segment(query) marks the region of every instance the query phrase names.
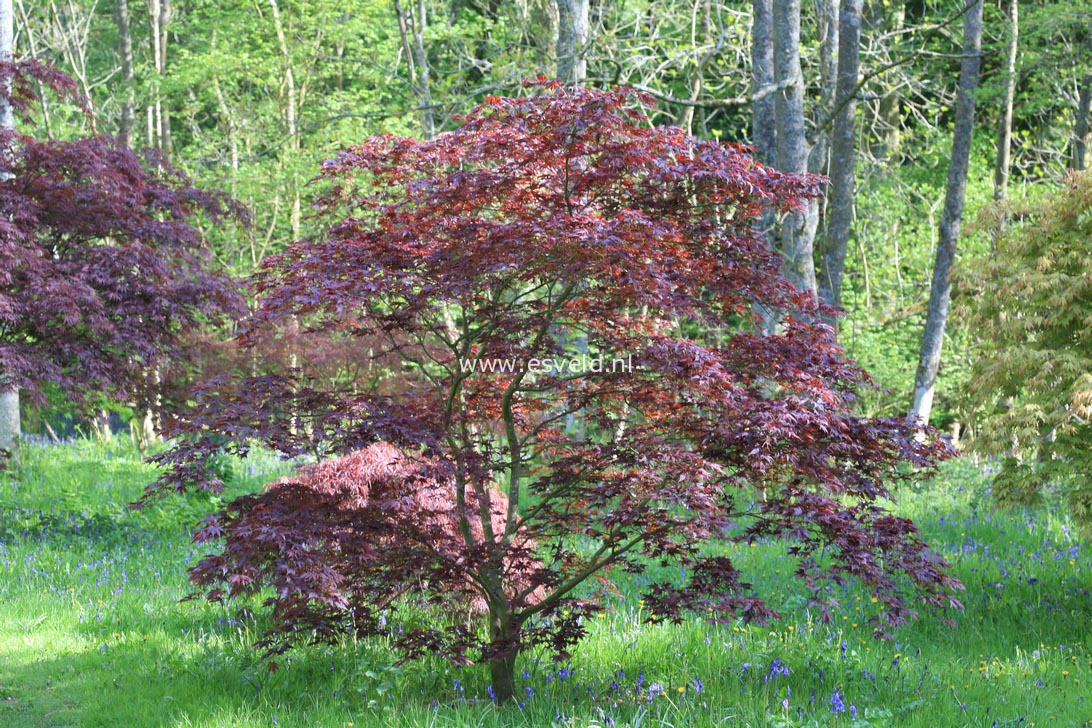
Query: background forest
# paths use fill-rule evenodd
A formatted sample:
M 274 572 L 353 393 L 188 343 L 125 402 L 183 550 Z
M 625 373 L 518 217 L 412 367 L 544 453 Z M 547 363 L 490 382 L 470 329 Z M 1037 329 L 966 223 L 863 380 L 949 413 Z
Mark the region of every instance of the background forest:
M 47 60 L 72 74 L 90 100 L 98 122 L 47 105 L 42 112 L 42 132 L 59 136 L 79 134 L 90 123 L 135 145 L 158 148 L 204 187 L 224 189 L 242 200 L 255 214 L 253 229 L 208 229 L 219 262 L 234 274 L 250 274 L 262 258 L 309 234 L 309 187 L 321 161 L 345 145 L 377 132 L 432 137 L 488 95 L 520 94 L 522 80 L 541 75 L 606 87 L 629 84 L 656 97 L 655 123 L 677 124 L 697 136 L 754 145 L 760 159 L 778 165 L 773 100 L 791 70 L 774 77 L 772 25 L 774 10 L 785 13 L 794 3 L 650 2 L 336 2 L 116 2 L 16 1 L 16 52 Z M 798 7 L 801 108 L 784 114 L 802 114 L 806 170 L 830 176 L 849 170 L 850 180 L 836 183 L 822 204 L 814 245 L 821 272 L 827 249 L 845 247 L 845 279 L 838 299 L 848 314 L 840 323 L 842 343 L 888 392 L 866 402 L 874 413 L 905 413 L 911 400 L 951 158 L 962 47 L 963 7 L 953 2 L 842 2 L 849 19 L 839 47 L 839 2 L 818 0 Z M 985 3 L 966 202 L 969 221 L 993 198 L 1026 195 L 1085 165 L 1092 54 L 1088 28 L 1092 6 L 1082 2 Z M 931 422 L 948 429 L 959 417 L 956 391 L 968 373 L 973 339 L 957 319 L 949 329 Z M 965 256 L 986 255 L 990 235 L 977 228 L 958 243 Z M 840 60 L 859 54 L 859 69 L 848 89 L 837 90 Z M 850 144 L 837 142 L 839 114 L 852 113 Z M 766 29 L 766 54 L 753 40 Z

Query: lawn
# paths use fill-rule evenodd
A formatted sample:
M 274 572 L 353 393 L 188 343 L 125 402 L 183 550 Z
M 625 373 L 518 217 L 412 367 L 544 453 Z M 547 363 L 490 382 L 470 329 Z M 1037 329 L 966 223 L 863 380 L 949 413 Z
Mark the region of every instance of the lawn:
M 22 470 L 0 476 L 0 721 L 4 728 L 79 726 L 325 727 L 402 726 L 929 726 L 1092 726 L 1092 554 L 1063 513 L 1050 508 L 995 513 L 990 507 L 989 474 L 966 459 L 947 463 L 936 481 L 902 492 L 898 511 L 916 520 L 928 540 L 948 557 L 968 591 L 954 630 L 928 614 L 887 642 L 874 640 L 866 622 L 875 605 L 848 588 L 835 624 L 820 624 L 807 609 L 804 593 L 790 578 L 791 565 L 780 546 L 738 547 L 734 556 L 748 576 L 786 617 L 771 625 L 648 624 L 643 618 L 639 583 L 622 581 L 569 663 L 555 664 L 545 655 L 528 655 L 521 664 L 523 701 L 500 709 L 487 700 L 487 671 L 428 661 L 398 666 L 381 633 L 371 640 L 310 647 L 283 657 L 276 671 L 250 646 L 264 628 L 258 604 L 217 606 L 181 599 L 189 593 L 185 569 L 204 553 L 189 538 L 193 524 L 217 503 L 211 499 L 170 499 L 139 513 L 125 507 L 155 474 L 125 442 L 76 441 L 62 445 L 29 442 L 22 452 Z M 232 491 L 252 490 L 285 469 L 272 458 L 235 464 Z

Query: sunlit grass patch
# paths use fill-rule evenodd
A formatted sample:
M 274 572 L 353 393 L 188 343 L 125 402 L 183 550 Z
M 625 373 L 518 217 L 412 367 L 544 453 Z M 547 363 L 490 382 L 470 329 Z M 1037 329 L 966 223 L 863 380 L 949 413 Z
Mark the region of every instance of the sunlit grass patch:
M 936 482 L 902 493 L 898 511 L 915 519 L 928 541 L 949 558 L 968 589 L 958 628 L 950 629 L 927 615 L 887 642 L 874 640 L 866 620 L 875 609 L 868 596 L 848 586 L 832 625 L 810 610 L 781 547 L 739 546 L 734 553 L 745 573 L 786 617 L 769 625 L 649 624 L 638 583 L 622 580 L 569 662 L 555 663 L 545 654 L 529 654 L 520 665 L 518 704 L 497 709 L 488 699 L 488 672 L 430 660 L 398 666 L 384 636 L 305 648 L 280 659 L 276 672 L 251 646 L 265 628 L 259 603 L 212 605 L 178 601 L 189 593 L 186 568 L 203 555 L 190 541 L 191 526 L 217 501 L 170 499 L 139 513 L 126 508 L 154 473 L 123 443 L 80 441 L 61 446 L 32 444 L 24 449 L 22 475 L 0 481 L 0 725 L 15 728 L 50 726 L 463 726 L 857 726 L 1080 726 L 1092 716 L 1092 596 L 1092 551 L 1076 537 L 1064 513 L 1050 509 L 995 513 L 990 506 L 987 478 L 969 461 L 950 463 Z M 237 463 L 232 491 L 240 493 L 284 472 L 284 465 L 265 455 L 258 465 Z

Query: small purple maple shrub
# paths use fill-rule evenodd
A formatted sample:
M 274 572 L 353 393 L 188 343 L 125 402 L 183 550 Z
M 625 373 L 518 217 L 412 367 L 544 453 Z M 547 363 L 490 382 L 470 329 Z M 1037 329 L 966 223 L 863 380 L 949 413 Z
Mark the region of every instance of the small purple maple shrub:
M 149 406 L 158 399 L 157 381 L 148 372 L 185 358 L 184 334 L 202 326 L 228 322 L 243 313 L 246 305 L 234 281 L 214 270 L 207 245 L 196 222 L 246 218 L 242 208 L 221 193 L 201 191 L 154 152 L 138 154 L 112 138 L 96 134 L 69 140 L 41 139 L 22 131 L 0 129 L 0 292 L 0 384 L 17 388 L 40 402 L 45 385 L 54 385 L 77 407 L 107 398 Z M 19 118 L 19 128 L 31 131 L 38 85 L 71 96 L 76 83 L 50 66 L 26 60 L 0 64 L 0 85 Z
M 241 453 L 254 438 L 290 456 L 310 451 L 328 457 L 388 442 L 402 460 L 383 475 L 383 489 L 363 478 L 367 501 L 346 507 L 351 484 L 315 469 L 234 503 L 204 526 L 199 540 L 224 539 L 222 549 L 194 568 L 193 579 L 214 600 L 274 587 L 267 598 L 277 620 L 265 643 L 275 653 L 307 635 L 328 639 L 356 627 L 366 631 L 415 582 L 440 601 L 462 593 L 484 608 L 479 629 L 443 620 L 411 626 L 392 640 L 410 657 L 427 652 L 489 663 L 496 700 L 513 699 L 516 657 L 531 646 L 545 644 L 561 656 L 584 635 L 585 618 L 603 607 L 580 587 L 615 570 L 641 573 L 657 562 L 685 567 L 682 582 L 651 582 L 644 597 L 651 616 L 679 621 L 688 613 L 721 621 L 778 617 L 732 562 L 739 543 L 784 539 L 821 618 L 830 620 L 843 584 L 854 580 L 878 599 L 875 630 L 883 634 L 914 616 L 913 600 L 937 607 L 958 606 L 947 564 L 921 541 L 913 524 L 883 509 L 894 485 L 947 454 L 946 446 L 901 419 L 863 418 L 853 410 L 855 392 L 870 382 L 837 345 L 825 311 L 781 277 L 778 258 L 752 230 L 764 206 L 785 211 L 820 192 L 819 178 L 781 173 L 756 163 L 741 146 L 691 138 L 677 128 L 650 126 L 640 106 L 650 100 L 630 91 L 567 89 L 543 82 L 530 98 L 492 98 L 430 142 L 389 136 L 371 138 L 323 164 L 320 212 L 332 221 L 321 239 L 300 242 L 263 265 L 255 327 L 294 317 L 317 336 L 339 333 L 375 339 L 374 355 L 402 362 L 373 387 L 322 388 L 300 374 L 217 382 L 178 426 L 193 436 L 167 455 L 159 489 L 219 488 L 204 461 L 225 447 Z M 777 334 L 760 334 L 758 310 L 781 312 Z M 437 500 L 413 490 L 441 488 L 447 495 Z

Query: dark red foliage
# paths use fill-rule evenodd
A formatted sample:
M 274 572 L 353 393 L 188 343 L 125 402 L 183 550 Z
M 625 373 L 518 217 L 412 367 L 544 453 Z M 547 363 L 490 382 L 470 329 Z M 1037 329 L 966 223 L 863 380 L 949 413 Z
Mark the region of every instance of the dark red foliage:
M 243 313 L 244 307 L 236 286 L 228 277 L 211 272 L 205 243 L 194 223 L 199 216 L 214 224 L 228 216 L 239 217 L 242 211 L 222 195 L 196 190 L 186 178 L 152 153 L 140 156 L 111 139 L 95 135 L 70 141 L 39 140 L 21 133 L 0 130 L 0 148 L 9 177 L 0 181 L 0 376 L 35 397 L 47 382 L 56 385 L 77 401 L 101 395 L 132 401 L 151 400 L 154 378 L 142 375 L 180 355 L 180 334 L 200 324 L 219 322 Z M 27 72 L 64 91 L 64 77 L 39 64 L 0 64 L 0 75 L 14 75 L 14 107 L 26 112 L 33 98 Z
M 540 641 L 561 652 L 582 636 L 579 617 L 599 608 L 594 600 L 577 600 L 587 579 L 617 568 L 639 572 L 657 561 L 684 566 L 684 582 L 651 584 L 646 597 L 654 615 L 675 620 L 692 611 L 721 620 L 776 616 L 731 561 L 738 544 L 771 538 L 788 541 L 819 612 L 828 619 L 847 580 L 877 596 L 876 631 L 883 634 L 912 616 L 910 594 L 928 606 L 959 605 L 950 594 L 960 586 L 906 520 L 893 518 L 882 506 L 895 484 L 947 454 L 944 445 L 902 420 L 861 418 L 853 410 L 854 393 L 869 382 L 835 342 L 827 310 L 818 310 L 779 274 L 779 261 L 751 229 L 761 209 L 771 204 L 783 211 L 820 192 L 820 179 L 763 168 L 739 146 L 692 139 L 677 128 L 650 127 L 637 105 L 648 101 L 631 92 L 563 89 L 548 84 L 539 96 L 491 100 L 434 141 L 373 137 L 323 165 L 328 190 L 319 209 L 332 221 L 324 238 L 300 243 L 266 263 L 257 283 L 262 299 L 255 326 L 296 317 L 316 331 L 337 330 L 384 342 L 374 355 L 400 358 L 398 389 L 319 391 L 288 379 L 246 381 L 213 391 L 182 427 L 201 436 L 170 454 L 161 487 L 214 486 L 200 466 L 223 443 L 256 438 L 287 452 L 348 452 L 382 440 L 426 464 L 431 476 L 392 489 L 447 487 L 449 502 L 471 492 L 475 501 L 457 509 L 459 538 L 444 530 L 423 545 L 444 553 L 426 568 L 429 594 L 473 589 L 489 611 L 480 631 L 446 627 L 410 629 L 398 642 L 411 653 L 429 650 L 488 659 L 499 698 L 511 697 L 512 655 Z M 423 567 L 419 549 L 384 548 L 409 512 L 430 510 L 421 498 L 403 496 L 397 509 L 380 511 L 371 485 L 366 517 L 353 515 L 322 489 L 280 486 L 229 506 L 229 524 L 252 518 L 253 529 L 228 531 L 225 550 L 196 575 L 216 590 L 294 570 L 307 584 L 271 596 L 277 614 L 308 604 L 309 626 L 325 637 L 354 610 L 369 612 L 389 603 Z M 537 371 L 532 359 L 569 358 L 579 348 L 607 362 L 601 369 Z M 354 566 L 308 545 L 333 528 L 353 531 L 339 546 L 360 559 Z M 781 312 L 777 335 L 759 335 L 758 310 Z M 466 360 L 517 361 L 514 370 L 466 370 Z M 301 544 L 290 556 L 258 543 L 258 535 Z M 291 618 L 276 627 L 285 640 L 298 637 Z M 289 411 L 306 417 L 309 427 L 291 429 Z M 541 598 L 526 600 L 524 583 L 541 588 Z M 258 504 L 292 498 L 273 512 Z M 525 550 L 532 541 L 541 545 L 537 562 Z M 633 364 L 632 371 L 612 365 L 615 357 Z
M 469 522 L 473 540 L 482 541 L 482 526 L 472 518 L 478 495 L 471 489 L 464 490 L 462 505 L 456 502 L 453 480 L 440 463 L 418 460 L 383 442 L 302 469 L 298 476 L 270 483 L 265 493 L 235 500 L 226 513 L 208 518 L 194 537 L 199 544 L 226 538 L 224 552 L 204 559 L 191 571 L 193 584 L 213 586 L 209 599 L 260 592 L 267 585 L 280 597 L 269 599 L 278 623 L 294 631 L 304 625 L 326 636 L 350 625 L 340 616 L 353 614 L 352 628 L 365 634 L 375 626 L 376 609 L 388 607 L 394 598 L 405 593 L 422 593 L 424 598 L 448 609 L 485 611 L 487 607 L 472 583 L 476 559 L 468 557 L 458 514 Z M 526 576 L 541 569 L 534 542 L 524 538 L 509 548 L 505 565 L 509 601 L 526 606 L 539 602 L 545 593 Z M 494 490 L 490 495 L 491 525 L 495 532 L 503 531 L 508 502 L 503 493 Z M 390 559 L 417 564 L 413 571 L 388 569 Z M 275 652 L 290 643 L 269 638 L 268 643 Z M 428 590 L 429 583 L 447 584 L 444 590 Z

